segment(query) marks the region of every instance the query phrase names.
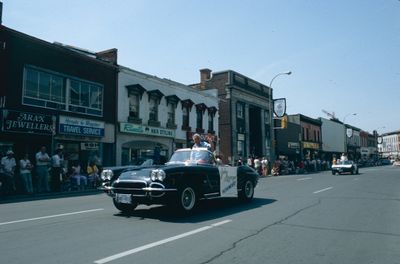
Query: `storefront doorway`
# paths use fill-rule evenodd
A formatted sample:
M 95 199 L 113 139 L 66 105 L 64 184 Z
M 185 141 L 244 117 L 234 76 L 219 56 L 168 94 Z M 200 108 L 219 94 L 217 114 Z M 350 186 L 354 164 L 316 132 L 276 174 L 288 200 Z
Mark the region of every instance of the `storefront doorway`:
M 163 164 L 168 161 L 169 157 L 169 150 L 167 146 L 162 144 L 150 141 L 132 141 L 126 143 L 122 145 L 122 150 L 121 165 L 139 165 L 145 161 L 145 160 L 152 159 L 154 164 Z

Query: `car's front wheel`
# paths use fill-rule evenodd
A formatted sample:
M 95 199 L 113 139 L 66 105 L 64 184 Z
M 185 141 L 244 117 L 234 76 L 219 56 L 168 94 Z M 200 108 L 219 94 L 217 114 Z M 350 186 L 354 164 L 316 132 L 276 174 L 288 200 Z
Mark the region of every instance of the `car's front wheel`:
M 254 195 L 254 184 L 252 180 L 248 179 L 246 180 L 245 180 L 243 184 L 240 192 L 239 193 L 239 199 L 246 202 L 251 201 Z
M 127 204 L 118 202 L 115 198 L 113 198 L 113 202 L 115 207 L 123 213 L 128 214 L 133 212 L 137 206 L 139 204 L 135 203 Z
M 193 187 L 189 186 L 185 186 L 181 188 L 181 189 L 178 196 L 178 201 L 179 209 L 180 209 L 184 212 L 191 212 L 195 208 L 197 201 L 196 193 Z

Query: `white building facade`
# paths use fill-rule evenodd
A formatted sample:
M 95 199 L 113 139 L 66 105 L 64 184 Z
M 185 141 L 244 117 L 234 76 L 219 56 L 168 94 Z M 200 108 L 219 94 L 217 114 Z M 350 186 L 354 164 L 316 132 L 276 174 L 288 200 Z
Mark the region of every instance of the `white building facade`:
M 218 133 L 218 107 L 217 90 L 199 91 L 183 84 L 143 73 L 121 66 L 118 78 L 118 93 L 117 114 L 118 126 L 116 136 L 116 165 L 136 164 L 147 159 L 152 159 L 157 163 L 165 163 L 176 148 L 191 147 L 192 134 L 199 133 L 204 137 L 212 135 L 216 140 Z
M 381 156 L 386 158 L 388 157 L 395 158 L 400 157 L 400 131 L 396 131 L 387 133 L 381 135 L 381 140 L 378 139 L 378 150 Z
M 334 155 L 339 158 L 341 153 L 345 152 L 345 143 L 344 124 L 339 121 L 331 120 L 324 118 L 319 118 L 322 123 L 321 127 L 322 139 L 322 150 L 330 160 Z

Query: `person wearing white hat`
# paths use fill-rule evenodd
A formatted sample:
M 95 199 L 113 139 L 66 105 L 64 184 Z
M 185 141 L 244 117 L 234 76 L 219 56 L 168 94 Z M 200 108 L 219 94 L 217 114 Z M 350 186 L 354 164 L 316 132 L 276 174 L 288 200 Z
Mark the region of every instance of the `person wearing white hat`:
M 8 150 L 6 154 L 1 160 L 0 172 L 1 176 L 0 178 L 4 185 L 2 193 L 6 194 L 10 194 L 14 192 L 15 191 L 14 178 L 14 173 L 16 165 L 16 162 L 14 156 L 13 157 L 14 153 L 12 150 Z

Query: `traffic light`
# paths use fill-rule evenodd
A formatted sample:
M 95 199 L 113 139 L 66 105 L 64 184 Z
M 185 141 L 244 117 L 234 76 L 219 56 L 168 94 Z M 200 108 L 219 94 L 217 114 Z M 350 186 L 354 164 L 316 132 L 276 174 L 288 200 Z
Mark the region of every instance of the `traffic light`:
M 285 117 L 284 115 L 281 119 L 281 127 L 282 129 L 286 129 L 287 127 L 288 118 L 286 114 Z

